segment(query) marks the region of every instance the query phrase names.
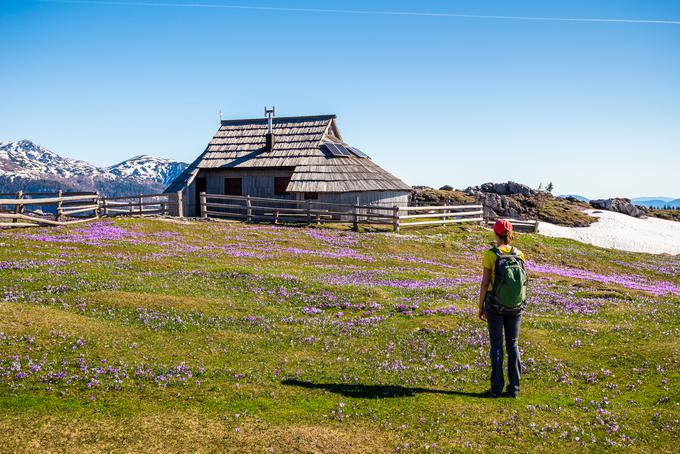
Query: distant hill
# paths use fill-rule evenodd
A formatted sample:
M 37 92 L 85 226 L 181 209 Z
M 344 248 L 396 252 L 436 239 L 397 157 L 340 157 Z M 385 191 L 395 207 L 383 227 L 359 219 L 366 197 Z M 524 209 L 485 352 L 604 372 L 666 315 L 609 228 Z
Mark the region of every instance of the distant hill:
M 635 198 L 631 200 L 634 204 L 643 206 L 651 208 L 662 208 L 666 207 L 675 208 L 680 208 L 680 199 L 675 199 L 667 197 L 644 197 L 640 198 Z
M 680 199 L 675 199 L 671 197 L 640 197 L 631 199 L 631 202 L 635 205 L 651 208 L 662 208 L 666 207 L 675 208 L 680 208 Z M 580 195 L 570 194 L 558 195 L 559 198 L 573 198 L 582 202 L 589 203 L 591 199 Z
M 632 201 L 637 201 L 641 202 L 650 201 L 658 201 L 669 202 L 675 200 L 673 197 L 668 197 L 659 196 L 655 197 L 640 197 L 632 199 Z
M 186 163 L 143 155 L 137 156 L 108 167 L 97 167 L 86 162 L 63 157 L 29 140 L 22 140 L 13 142 L 0 142 L 0 193 L 15 192 L 21 190 L 28 192 L 54 191 L 61 189 L 67 191 L 98 191 L 103 195 L 113 196 L 143 193 L 162 192 L 169 183 L 187 167 Z
M 590 199 L 586 197 L 580 195 L 570 194 L 566 194 L 564 195 L 560 195 L 557 197 L 562 198 L 570 198 L 570 197 L 582 202 L 587 203 L 591 200 Z

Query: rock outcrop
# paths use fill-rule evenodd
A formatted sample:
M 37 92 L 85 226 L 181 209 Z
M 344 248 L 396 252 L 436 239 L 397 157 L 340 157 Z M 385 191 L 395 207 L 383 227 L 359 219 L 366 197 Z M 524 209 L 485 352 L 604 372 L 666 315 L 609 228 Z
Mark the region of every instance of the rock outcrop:
M 512 218 L 519 219 L 522 215 L 522 207 L 518 202 L 509 196 L 492 193 L 478 192 L 475 197 L 476 203 L 481 204 L 483 207 L 485 217 L 495 218 L 498 217 Z
M 532 196 L 537 194 L 540 192 L 533 189 L 528 186 L 514 182 L 510 181 L 502 183 L 493 183 L 491 182 L 485 183 L 480 186 L 475 186 L 469 187 L 463 191 L 469 194 L 486 193 L 490 193 L 503 196 L 512 195 L 517 195 Z
M 611 198 L 609 199 L 603 199 L 591 200 L 590 204 L 593 208 L 598 209 L 612 211 L 621 213 L 635 217 L 644 217 L 647 211 L 633 204 L 630 199 L 622 198 Z
M 439 190 L 428 188 L 418 188 L 412 193 L 411 205 L 438 205 L 481 204 L 486 218 L 498 218 L 535 219 L 560 225 L 581 227 L 596 222 L 597 218 L 589 216 L 582 211 L 590 206 L 578 201 L 571 201 L 553 196 L 548 192 L 533 189 L 526 185 L 510 181 L 502 183 L 486 183 L 479 186 L 471 186 L 463 191 L 455 190 L 448 190 L 451 186 L 444 186 Z
M 521 205 L 514 196 L 519 196 L 530 197 L 538 195 L 540 193 L 526 185 L 521 184 L 511 181 L 498 183 L 487 182 L 479 186 L 468 187 L 464 192 L 475 197 L 476 203 L 482 204 L 484 208 L 484 215 L 487 217 L 496 217 L 519 218 L 526 214 Z

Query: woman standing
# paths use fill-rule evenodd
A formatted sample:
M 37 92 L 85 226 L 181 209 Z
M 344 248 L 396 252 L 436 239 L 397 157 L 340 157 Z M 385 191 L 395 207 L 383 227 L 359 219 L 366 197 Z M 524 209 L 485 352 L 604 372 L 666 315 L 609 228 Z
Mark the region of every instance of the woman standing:
M 492 369 L 490 395 L 499 398 L 503 392 L 504 383 L 503 364 L 503 338 L 504 336 L 508 358 L 508 386 L 504 395 L 515 398 L 520 389 L 520 357 L 517 343 L 520 329 L 520 320 L 525 301 L 527 276 L 524 267 L 524 253 L 510 245 L 513 238 L 511 222 L 505 220 L 498 220 L 493 227 L 496 241 L 494 246 L 485 252 L 483 260 L 483 275 L 480 290 L 478 317 L 483 321 L 487 321 L 490 339 L 490 355 Z

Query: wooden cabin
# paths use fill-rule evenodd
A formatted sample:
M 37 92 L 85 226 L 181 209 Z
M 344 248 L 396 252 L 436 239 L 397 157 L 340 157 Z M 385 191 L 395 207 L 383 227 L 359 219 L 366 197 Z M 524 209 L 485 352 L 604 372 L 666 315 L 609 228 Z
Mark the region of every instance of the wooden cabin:
M 224 120 L 205 150 L 187 169 L 172 182 L 165 192 L 182 192 L 185 216 L 200 216 L 199 197 L 200 193 L 307 200 L 334 203 L 391 206 L 407 206 L 411 187 L 379 166 L 360 150 L 347 144 L 343 139 L 337 127 L 335 115 L 288 117 L 271 117 L 267 118 L 235 120 Z

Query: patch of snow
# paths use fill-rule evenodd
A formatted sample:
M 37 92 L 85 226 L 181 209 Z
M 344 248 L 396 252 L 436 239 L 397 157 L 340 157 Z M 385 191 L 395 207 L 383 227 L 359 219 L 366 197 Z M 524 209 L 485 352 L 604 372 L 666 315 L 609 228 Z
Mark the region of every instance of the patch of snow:
M 680 254 L 680 222 L 650 217 L 645 219 L 637 218 L 616 212 L 596 210 L 585 210 L 586 214 L 600 218 L 599 220 L 587 227 L 570 227 L 560 226 L 544 222 L 539 222 L 538 233 L 550 237 L 567 238 L 596 246 L 633 252 Z
M 115 165 L 106 168 L 105 171 L 111 174 L 122 177 L 134 177 L 154 180 L 164 184 L 168 184 L 174 180 L 185 168 L 186 164 L 179 162 L 166 159 L 162 159 L 147 155 L 139 155 Z

